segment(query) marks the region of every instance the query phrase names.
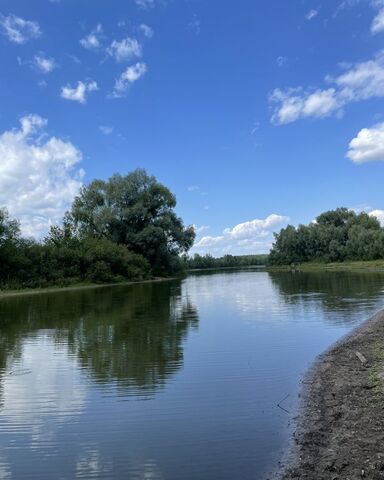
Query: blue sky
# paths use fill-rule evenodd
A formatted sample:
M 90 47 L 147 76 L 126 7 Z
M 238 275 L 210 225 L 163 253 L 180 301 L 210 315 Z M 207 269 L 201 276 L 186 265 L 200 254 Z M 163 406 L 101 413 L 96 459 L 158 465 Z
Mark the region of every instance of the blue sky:
M 2 64 L 0 87 L 0 206 L 7 206 L 11 214 L 20 219 L 25 234 L 41 237 L 51 224 L 59 221 L 82 183 L 143 167 L 177 194 L 177 210 L 187 224 L 195 224 L 199 235 L 193 253 L 252 253 L 268 251 L 274 231 L 289 223 L 307 223 L 324 210 L 343 206 L 372 212 L 384 221 L 382 178 L 384 154 L 384 0 L 277 1 L 181 0 L 2 0 L 0 10 L 0 48 Z

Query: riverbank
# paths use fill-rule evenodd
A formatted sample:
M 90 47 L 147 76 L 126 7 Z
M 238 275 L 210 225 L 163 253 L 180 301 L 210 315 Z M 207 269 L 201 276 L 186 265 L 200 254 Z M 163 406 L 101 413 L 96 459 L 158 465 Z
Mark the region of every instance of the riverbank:
M 282 480 L 341 480 L 367 478 L 374 480 L 384 478 L 384 417 L 383 413 L 384 395 L 384 311 L 381 311 L 322 355 L 317 360 L 303 381 L 302 404 L 297 421 L 297 429 L 294 435 L 292 448 L 284 470 L 277 477 Z
M 124 286 L 137 284 L 156 283 L 175 280 L 175 277 L 157 277 L 150 279 L 146 280 L 142 280 L 122 282 L 99 284 L 90 283 L 88 284 L 82 284 L 72 285 L 64 287 L 58 287 L 36 288 L 31 289 L 9 290 L 0 290 L 0 298 L 11 297 L 15 296 L 40 294 L 49 293 L 55 293 L 68 291 L 81 290 L 110 287 L 117 286 Z
M 267 266 L 267 271 L 302 271 L 306 272 L 323 270 L 330 271 L 365 271 L 369 272 L 376 271 L 384 271 L 384 260 L 374 260 L 372 261 L 361 261 L 339 262 L 326 263 L 312 262 L 304 263 L 295 265 L 277 266 Z

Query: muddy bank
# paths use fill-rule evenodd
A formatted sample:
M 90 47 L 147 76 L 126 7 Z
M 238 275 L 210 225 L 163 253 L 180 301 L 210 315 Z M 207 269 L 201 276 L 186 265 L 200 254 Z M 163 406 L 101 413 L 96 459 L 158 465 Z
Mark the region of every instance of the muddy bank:
M 301 396 L 301 406 L 292 448 L 284 470 L 276 477 L 283 480 L 296 479 L 326 480 L 384 479 L 384 310 L 369 320 L 318 358 L 304 380 Z
M 98 284 L 91 283 L 89 284 L 71 285 L 64 287 L 57 287 L 35 288 L 31 289 L 9 290 L 0 290 L 0 299 L 6 297 L 20 296 L 41 294 L 50 293 L 66 292 L 71 291 L 92 289 L 101 288 L 121 286 L 126 286 L 138 284 L 155 283 L 171 281 L 175 280 L 181 277 L 154 277 L 154 278 L 146 280 L 129 281 L 121 282 Z

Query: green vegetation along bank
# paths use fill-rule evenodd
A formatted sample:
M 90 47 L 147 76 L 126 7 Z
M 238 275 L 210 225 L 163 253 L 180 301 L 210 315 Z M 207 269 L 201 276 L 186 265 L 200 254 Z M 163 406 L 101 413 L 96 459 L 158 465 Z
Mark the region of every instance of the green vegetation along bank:
M 266 269 L 271 272 L 288 271 L 296 272 L 295 271 L 303 272 L 320 271 L 358 271 L 373 272 L 384 271 L 384 260 L 374 260 L 368 261 L 355 261 L 333 262 L 328 263 L 314 262 L 309 262 L 300 264 L 284 265 L 270 265 L 268 264 Z
M 296 265 L 311 262 L 316 262 L 320 264 L 334 262 L 372 261 L 384 259 L 384 230 L 377 219 L 365 213 L 358 214 L 346 208 L 340 208 L 323 213 L 317 217 L 315 221 L 308 225 L 288 226 L 275 235 L 275 241 L 269 256 L 269 266 Z
M 10 289 L 61 286 L 83 283 L 107 283 L 148 279 L 154 276 L 167 276 L 179 271 L 184 267 L 181 256 L 187 252 L 193 244 L 195 233 L 193 227 L 185 227 L 182 220 L 175 214 L 176 198 L 168 189 L 143 170 L 137 170 L 125 176 L 113 175 L 108 181 L 96 180 L 83 188 L 75 199 L 70 210 L 65 216 L 61 226 L 53 226 L 46 238 L 39 242 L 22 236 L 18 222 L 10 218 L 6 209 L 0 209 L 0 289 Z
M 185 257 L 184 260 L 185 267 L 190 270 L 197 270 L 227 268 L 236 268 L 256 266 L 265 266 L 268 261 L 268 255 L 244 255 L 238 256 L 228 255 L 218 258 L 216 258 L 208 254 L 203 256 L 196 254 L 192 257 Z

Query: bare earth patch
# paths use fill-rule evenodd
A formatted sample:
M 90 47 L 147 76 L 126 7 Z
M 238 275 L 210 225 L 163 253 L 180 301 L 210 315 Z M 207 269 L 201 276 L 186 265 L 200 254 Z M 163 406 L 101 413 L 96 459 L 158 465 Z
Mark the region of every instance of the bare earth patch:
M 286 467 L 278 477 L 283 480 L 296 479 L 326 480 L 384 479 L 384 311 L 374 316 L 351 334 L 335 345 L 318 359 L 304 380 L 305 390 L 302 394 L 302 404 L 297 423 L 298 427 L 294 435 L 294 445 Z

